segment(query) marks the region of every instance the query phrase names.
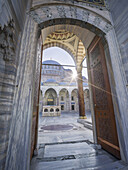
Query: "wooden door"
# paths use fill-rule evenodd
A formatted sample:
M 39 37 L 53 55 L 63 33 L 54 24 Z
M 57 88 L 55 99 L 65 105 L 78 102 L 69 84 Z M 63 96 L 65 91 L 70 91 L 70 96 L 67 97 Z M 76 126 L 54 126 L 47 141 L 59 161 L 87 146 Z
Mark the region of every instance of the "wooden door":
M 102 43 L 100 38 L 96 36 L 90 46 L 88 50 L 89 60 L 89 70 L 91 73 L 91 81 L 93 96 L 96 125 L 97 138 L 98 144 L 100 144 L 104 149 L 120 159 L 120 152 L 117 134 L 115 119 L 113 106 L 112 97 L 109 81 L 106 64 L 104 50 Z

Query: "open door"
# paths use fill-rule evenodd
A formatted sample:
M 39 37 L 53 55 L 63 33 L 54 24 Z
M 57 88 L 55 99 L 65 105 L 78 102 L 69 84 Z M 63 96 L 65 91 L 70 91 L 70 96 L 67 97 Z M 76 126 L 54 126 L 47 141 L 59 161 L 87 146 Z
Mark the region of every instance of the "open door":
M 91 73 L 91 81 L 93 96 L 94 104 L 94 108 L 96 124 L 97 139 L 98 143 L 102 146 L 102 148 L 109 152 L 115 156 L 120 159 L 120 152 L 117 134 L 115 119 L 113 106 L 112 97 L 109 81 L 106 64 L 104 50 L 102 43 L 101 38 L 100 38 L 96 36 L 91 44 L 88 49 L 89 63 L 89 70 Z

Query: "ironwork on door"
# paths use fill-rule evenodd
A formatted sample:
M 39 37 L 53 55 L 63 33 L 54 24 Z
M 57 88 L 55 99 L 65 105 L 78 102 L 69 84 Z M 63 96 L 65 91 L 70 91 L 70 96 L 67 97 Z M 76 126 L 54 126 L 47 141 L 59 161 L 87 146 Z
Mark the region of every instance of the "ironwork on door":
M 91 81 L 93 96 L 94 106 L 96 125 L 97 138 L 98 144 L 99 144 L 103 147 L 102 148 L 106 150 L 115 156 L 120 159 L 120 152 L 117 134 L 115 119 L 113 105 L 112 99 L 112 95 L 110 87 L 106 64 L 104 50 L 101 39 L 100 38 L 96 36 L 91 44 L 88 49 L 89 63 L 89 70 L 91 73 Z

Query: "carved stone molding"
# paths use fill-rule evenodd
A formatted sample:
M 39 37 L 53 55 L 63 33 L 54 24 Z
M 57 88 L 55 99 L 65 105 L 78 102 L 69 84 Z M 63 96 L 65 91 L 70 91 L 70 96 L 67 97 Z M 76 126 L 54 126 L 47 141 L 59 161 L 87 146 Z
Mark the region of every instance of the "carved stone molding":
M 41 28 L 43 24 L 44 25 L 45 25 L 44 22 L 48 21 L 48 26 L 55 25 L 55 24 L 57 21 L 57 19 L 60 19 L 60 23 L 61 21 L 64 25 L 64 19 L 69 19 L 70 17 L 71 22 L 67 24 L 72 24 L 72 25 L 76 23 L 77 21 L 75 20 L 78 20 L 82 22 L 86 22 L 86 24 L 85 25 L 90 24 L 95 27 L 93 30 L 97 28 L 104 32 L 105 33 L 110 32 L 108 31 L 112 29 L 112 27 L 111 23 L 107 20 L 101 15 L 98 15 L 92 11 L 90 11 L 87 9 L 80 8 L 75 6 L 59 5 L 58 4 L 55 6 L 51 5 L 43 6 L 33 9 L 29 12 L 33 19 L 39 24 L 41 24 Z M 55 21 L 52 21 L 52 19 L 55 19 Z M 93 32 L 92 29 L 91 31 Z M 84 26 L 84 24 L 82 25 Z
M 3 29 L 6 24 L 6 27 L 12 18 L 11 13 L 11 11 L 7 0 L 0 0 L 0 28 Z
M 14 33 L 14 22 L 12 21 L 10 21 L 8 25 L 9 26 L 5 26 L 2 31 L 0 28 L 0 58 L 2 58 L 6 61 L 14 61 L 15 50 L 15 46 Z
M 28 14 L 31 16 L 36 23 L 40 24 L 41 20 L 38 14 L 34 11 L 30 11 Z
M 66 15 L 65 8 L 62 6 L 58 6 L 56 7 L 58 11 L 60 17 L 64 17 L 65 19 Z

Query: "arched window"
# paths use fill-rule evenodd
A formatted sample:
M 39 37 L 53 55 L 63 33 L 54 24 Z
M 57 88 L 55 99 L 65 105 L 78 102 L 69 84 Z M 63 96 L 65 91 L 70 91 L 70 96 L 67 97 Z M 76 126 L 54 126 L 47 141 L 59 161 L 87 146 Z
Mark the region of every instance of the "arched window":
M 44 108 L 44 112 L 48 112 L 48 111 L 47 107 L 45 110 Z
M 59 112 L 59 109 L 57 107 L 56 112 Z
M 51 107 L 50 112 L 54 112 L 54 109 L 52 108 Z
M 72 95 L 71 100 L 74 101 L 74 96 L 73 97 Z

